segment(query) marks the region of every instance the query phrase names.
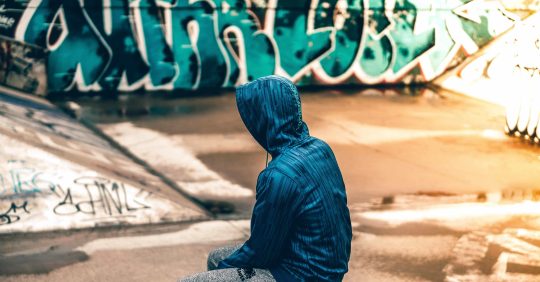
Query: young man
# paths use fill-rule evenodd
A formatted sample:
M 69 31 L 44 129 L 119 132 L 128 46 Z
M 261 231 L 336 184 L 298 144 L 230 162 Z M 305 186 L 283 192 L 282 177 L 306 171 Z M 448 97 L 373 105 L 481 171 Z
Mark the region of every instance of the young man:
M 300 98 L 296 88 L 289 80 L 276 76 L 267 76 L 238 87 L 236 93 L 237 106 L 241 117 L 246 127 L 259 144 L 272 156 L 272 160 L 259 175 L 256 190 L 256 200 L 251 222 L 251 236 L 243 245 L 223 248 L 214 251 L 209 255 L 208 264 L 209 271 L 188 278 L 184 281 L 341 281 L 348 270 L 352 234 L 345 188 L 341 173 L 331 148 L 324 142 L 309 135 L 308 128 L 302 117 Z

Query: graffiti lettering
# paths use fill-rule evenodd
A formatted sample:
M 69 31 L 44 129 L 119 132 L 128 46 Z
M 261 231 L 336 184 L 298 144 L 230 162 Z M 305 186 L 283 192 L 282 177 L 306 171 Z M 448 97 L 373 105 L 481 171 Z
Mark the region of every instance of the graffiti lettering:
M 536 90 L 540 84 L 540 36 L 537 30 L 540 26 L 540 14 L 534 14 L 518 24 L 514 29 L 491 46 L 479 57 L 460 67 L 456 77 L 461 81 L 457 86 L 461 88 L 474 89 L 479 92 L 478 87 L 485 89 L 485 85 L 493 85 L 492 92 L 499 97 L 499 103 L 506 107 L 506 132 L 512 136 L 518 136 L 532 143 L 540 143 L 540 111 L 538 95 Z M 518 91 L 512 91 L 516 86 L 520 87 Z
M 0 171 L 0 196 L 33 194 L 41 192 L 54 191 L 55 184 L 50 181 L 45 177 L 43 172 L 38 171 L 33 168 L 27 167 L 25 162 L 21 160 L 8 160 L 8 167 L 12 167 L 4 174 Z
M 130 25 L 129 8 L 128 3 L 122 0 L 109 0 L 110 5 L 118 8 L 112 9 L 105 8 L 102 1 L 92 1 L 92 9 L 87 9 L 89 17 L 96 26 L 96 28 L 103 37 L 110 49 L 114 51 L 109 66 L 99 81 L 99 85 L 105 90 L 117 89 L 122 90 L 129 90 L 131 86 L 137 87 L 138 83 L 148 73 L 149 68 L 140 53 Z M 122 41 L 117 39 L 122 37 Z
M 431 80 L 464 57 L 459 51 L 471 54 L 513 26 L 516 17 L 507 12 L 497 1 L 465 0 L 446 1 L 402 0 L 303 0 L 299 1 L 189 0 L 100 0 L 96 1 L 68 0 L 30 0 L 29 7 L 17 20 L 14 38 L 49 49 L 47 70 L 49 91 L 56 92 L 77 88 L 82 91 L 113 90 L 131 91 L 143 87 L 147 89 L 190 89 L 233 86 L 265 75 L 276 74 L 287 76 L 299 84 L 331 84 L 347 82 L 372 84 L 422 81 Z
M 20 216 L 19 215 L 21 210 L 25 213 L 29 214 L 30 213 L 27 207 L 27 201 L 24 201 L 22 205 L 18 205 L 12 202 L 10 208 L 5 212 L 4 213 L 0 213 L 0 225 L 9 224 L 14 223 L 20 220 Z
M 150 67 L 149 76 L 149 81 L 144 85 L 148 89 L 168 89 L 172 88 L 171 82 L 178 76 L 178 68 L 175 62 L 172 50 L 165 37 L 165 30 L 162 23 L 162 15 L 159 11 L 160 9 L 154 0 L 137 0 L 132 2 L 131 6 L 134 7 L 133 12 L 133 19 L 139 23 L 146 23 L 136 25 L 136 32 L 138 40 L 139 48 L 144 59 Z
M 117 215 L 121 215 L 125 213 L 150 208 L 149 206 L 136 199 L 129 199 L 124 184 L 113 182 L 107 179 L 96 177 L 82 177 L 74 180 L 74 184 L 83 188 L 87 197 L 82 200 L 74 200 L 72 194 L 72 190 L 81 188 L 68 188 L 64 193 L 62 201 L 57 204 L 54 209 L 54 213 L 58 215 L 72 215 L 78 213 L 97 215 L 99 212 L 109 216 Z M 58 186 L 62 191 L 62 187 Z
M 0 27 L 5 28 L 11 28 L 15 22 L 15 19 L 3 16 L 0 16 Z
M 112 55 L 112 51 L 78 0 L 68 0 L 64 1 L 52 0 L 36 0 L 36 8 L 26 10 L 33 14 L 29 21 L 18 26 L 17 39 L 46 48 L 50 51 L 48 60 L 53 63 L 48 63 L 48 84 L 50 89 L 58 89 L 71 90 L 76 84 L 79 89 L 96 90 L 100 89 L 98 82 L 103 77 L 110 65 Z M 24 33 L 19 34 L 19 29 L 24 25 Z

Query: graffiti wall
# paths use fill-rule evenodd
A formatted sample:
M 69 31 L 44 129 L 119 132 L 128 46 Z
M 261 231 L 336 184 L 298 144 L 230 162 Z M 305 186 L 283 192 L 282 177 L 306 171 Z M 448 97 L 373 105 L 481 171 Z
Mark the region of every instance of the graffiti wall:
M 537 95 L 540 88 L 540 13 L 536 13 L 519 22 L 510 32 L 499 38 L 477 56 L 467 60 L 453 71 L 446 74 L 435 82 L 442 87 L 493 103 L 505 107 L 507 111 L 506 131 L 509 135 L 521 137 L 536 143 L 540 143 L 540 100 Z M 540 4 L 536 4 L 536 9 L 540 9 Z
M 473 0 L 302 0 L 294 1 L 272 0 L 27 0 L 0 0 L 0 34 L 24 42 L 43 47 L 49 51 L 47 71 L 49 92 L 74 90 L 85 91 L 132 91 L 138 89 L 154 90 L 195 89 L 209 87 L 231 87 L 265 75 L 276 74 L 289 77 L 300 85 L 407 83 L 430 81 L 513 26 L 517 16 L 510 13 L 497 1 Z
M 108 143 L 81 124 L 67 116 L 50 104 L 38 98 L 29 99 L 0 93 L 0 233 L 13 232 L 25 232 L 82 228 L 110 225 L 131 224 L 142 224 L 200 219 L 205 218 L 207 214 L 187 199 L 167 185 L 159 178 L 149 173 L 141 166 L 132 161 Z

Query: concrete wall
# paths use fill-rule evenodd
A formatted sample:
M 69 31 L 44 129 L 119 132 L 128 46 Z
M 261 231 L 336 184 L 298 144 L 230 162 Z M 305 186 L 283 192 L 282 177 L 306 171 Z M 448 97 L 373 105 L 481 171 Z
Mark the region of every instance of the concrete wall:
M 298 0 L 294 1 L 260 0 L 34 0 L 24 1 L 6 0 L 0 13 L 0 34 L 48 49 L 48 85 L 50 93 L 75 89 L 83 91 L 196 89 L 206 87 L 231 87 L 264 75 L 277 74 L 290 77 L 300 85 L 307 85 L 407 83 L 430 81 L 513 26 L 517 16 L 507 11 L 499 1 L 467 0 Z

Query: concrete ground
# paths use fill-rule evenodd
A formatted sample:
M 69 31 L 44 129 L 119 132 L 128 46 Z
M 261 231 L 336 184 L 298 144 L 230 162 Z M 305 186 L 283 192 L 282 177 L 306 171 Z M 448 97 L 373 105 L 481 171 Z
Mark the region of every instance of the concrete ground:
M 387 90 L 370 89 L 365 91 L 351 90 L 323 90 L 316 92 L 305 91 L 302 97 L 304 117 L 313 135 L 327 141 L 332 146 L 342 171 L 348 191 L 349 201 L 353 204 L 367 201 L 375 197 L 423 191 L 431 192 L 468 193 L 495 191 L 518 188 L 534 188 L 540 180 L 539 167 L 539 149 L 514 139 L 504 137 L 504 108 L 450 93 L 437 93 L 428 89 L 408 90 L 391 89 Z M 208 167 L 227 180 L 249 189 L 254 189 L 257 174 L 265 167 L 266 154 L 252 139 L 240 120 L 233 95 L 227 93 L 220 96 L 180 99 L 167 98 L 157 99 L 141 97 L 119 102 L 114 101 L 106 105 L 80 102 L 83 108 L 82 116 L 95 122 L 106 132 L 122 144 L 122 132 L 148 134 L 157 132 L 160 136 L 146 140 L 137 134 L 135 147 L 127 142 L 126 147 L 137 155 L 138 148 L 147 143 L 149 147 L 161 138 L 178 141 L 175 145 L 192 153 Z M 167 151 L 166 158 L 175 158 L 175 153 Z M 152 159 L 145 159 L 143 151 L 142 158 L 154 165 Z M 168 166 L 164 171 L 175 169 Z M 153 153 L 160 150 L 154 146 Z
M 345 281 L 460 281 L 535 280 L 540 272 L 540 231 L 539 149 L 517 139 L 507 138 L 503 132 L 505 109 L 459 95 L 425 89 L 370 89 L 366 90 L 339 90 L 304 91 L 302 98 L 304 117 L 312 134 L 327 141 L 334 150 L 346 184 L 354 231 L 350 269 Z M 79 100 L 80 116 L 89 120 L 135 156 L 157 169 L 192 196 L 216 205 L 219 220 L 209 222 L 31 235 L 3 236 L 0 250 L 0 280 L 13 281 L 148 281 L 168 281 L 204 270 L 208 251 L 220 245 L 241 242 L 247 238 L 256 175 L 265 166 L 266 154 L 248 135 L 237 113 L 233 94 L 227 93 L 219 96 L 180 98 L 140 96 L 110 101 Z

